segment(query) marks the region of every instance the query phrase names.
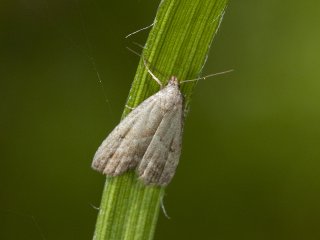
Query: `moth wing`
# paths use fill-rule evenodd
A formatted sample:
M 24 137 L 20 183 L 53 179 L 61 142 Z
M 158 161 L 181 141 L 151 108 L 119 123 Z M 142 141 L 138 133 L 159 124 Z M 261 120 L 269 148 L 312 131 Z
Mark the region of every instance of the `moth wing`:
M 153 95 L 147 99 L 136 108 L 124 119 L 118 125 L 103 142 L 95 154 L 92 164 L 92 168 L 109 176 L 117 176 L 133 168 L 138 164 L 149 145 L 155 132 L 163 117 L 163 112 L 160 105 L 157 102 L 157 96 Z M 142 132 L 141 129 L 145 129 Z
M 156 132 L 153 137 L 151 142 L 138 167 L 137 171 L 140 179 L 144 181 L 147 184 L 163 185 L 167 185 L 171 180 L 174 175 L 176 168 L 178 164 L 181 152 L 182 136 L 182 128 L 183 130 L 182 121 L 182 105 L 177 104 L 172 110 L 167 112 L 164 116 Z

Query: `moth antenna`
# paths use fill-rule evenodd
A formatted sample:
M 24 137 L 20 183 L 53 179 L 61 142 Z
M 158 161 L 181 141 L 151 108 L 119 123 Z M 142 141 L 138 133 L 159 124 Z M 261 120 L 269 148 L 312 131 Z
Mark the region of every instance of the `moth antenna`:
M 233 71 L 234 71 L 234 69 L 230 69 L 230 70 L 225 71 L 212 74 L 210 74 L 206 76 L 194 79 L 180 81 L 180 85 L 182 83 L 196 81 L 201 80 L 205 80 L 207 78 L 215 76 L 224 74 L 229 73 Z
M 142 56 L 143 61 L 146 68 L 148 72 L 152 77 L 160 86 L 162 89 L 163 87 L 163 86 L 161 82 L 152 72 L 147 65 L 147 63 L 144 57 Z

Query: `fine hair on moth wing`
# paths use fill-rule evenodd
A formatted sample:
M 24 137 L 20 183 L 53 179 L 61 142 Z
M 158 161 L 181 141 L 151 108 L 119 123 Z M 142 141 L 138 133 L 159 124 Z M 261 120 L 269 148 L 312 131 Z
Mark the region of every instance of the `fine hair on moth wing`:
M 213 74 L 200 78 L 182 81 L 179 83 L 178 78 L 173 75 L 165 87 L 162 83 L 152 72 L 147 65 L 146 60 L 142 57 L 146 69 L 153 79 L 160 85 L 161 89 L 156 93 L 145 100 L 135 108 L 121 121 L 102 143 L 96 152 L 93 159 L 92 168 L 108 176 L 114 177 L 122 174 L 130 170 L 135 169 L 139 179 L 143 181 L 146 185 L 165 186 L 169 184 L 175 173 L 181 153 L 182 138 L 184 114 L 183 96 L 179 88 L 180 83 L 195 81 L 220 74 Z

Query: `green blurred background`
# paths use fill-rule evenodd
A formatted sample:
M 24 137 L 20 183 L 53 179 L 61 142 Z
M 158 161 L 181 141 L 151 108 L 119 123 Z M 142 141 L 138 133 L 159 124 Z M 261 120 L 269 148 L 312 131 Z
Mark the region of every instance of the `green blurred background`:
M 161 212 L 154 239 L 240 239 L 247 240 L 320 239 L 320 59 L 319 1 L 277 0 L 247 1 L 230 1 L 222 24 L 211 50 L 203 75 L 229 69 L 236 69 L 233 73 L 199 82 L 192 101 L 191 110 L 186 121 L 182 157 L 176 176 L 167 189 L 164 203 L 170 219 Z M 119 121 L 139 58 L 126 50 L 127 46 L 137 49 L 132 42 L 145 43 L 148 31 L 125 39 L 125 35 L 149 24 L 153 21 L 159 2 L 147 0 L 125 1 L 81 0 L 8 0 L 0 2 L 0 117 L 1 139 L 0 198 L 0 239 L 92 239 L 97 212 L 92 206 L 99 206 L 104 177 L 90 169 L 92 157 L 100 143 Z

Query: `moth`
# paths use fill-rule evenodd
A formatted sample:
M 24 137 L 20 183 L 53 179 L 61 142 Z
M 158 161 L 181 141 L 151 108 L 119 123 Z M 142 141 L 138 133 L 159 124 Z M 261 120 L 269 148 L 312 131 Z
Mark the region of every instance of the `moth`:
M 131 169 L 135 169 L 138 176 L 146 185 L 166 186 L 172 179 L 175 173 L 179 160 L 181 152 L 183 125 L 183 96 L 179 89 L 179 83 L 177 78 L 173 76 L 165 87 L 144 101 L 126 116 L 101 144 L 94 156 L 92 164 L 92 168 L 108 176 L 117 176 L 122 174 Z M 160 84 L 162 83 L 148 70 L 154 79 Z
M 147 185 L 165 186 L 169 184 L 173 177 L 179 162 L 181 152 L 184 112 L 183 96 L 179 88 L 179 84 L 202 79 L 231 72 L 232 70 L 227 71 L 221 72 L 190 80 L 178 81 L 177 77 L 172 76 L 167 85 L 158 92 L 145 100 L 140 105 L 127 115 L 102 143 L 96 152 L 93 159 L 92 168 L 108 176 L 118 176 L 134 168 L 139 178 Z M 151 71 L 144 60 L 145 66 L 148 72 L 157 83 L 162 87 L 162 83 Z

